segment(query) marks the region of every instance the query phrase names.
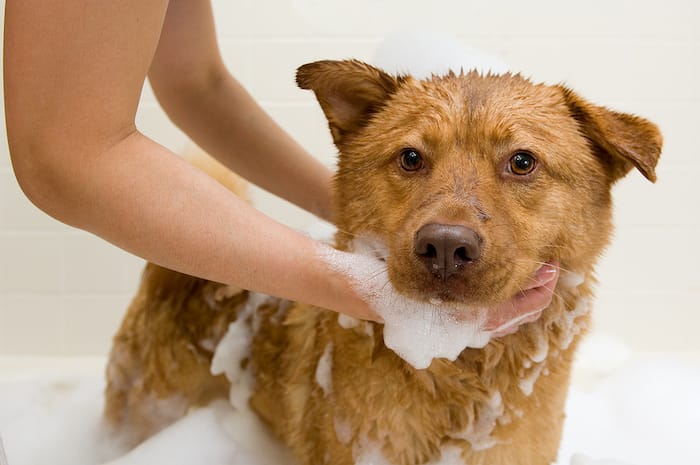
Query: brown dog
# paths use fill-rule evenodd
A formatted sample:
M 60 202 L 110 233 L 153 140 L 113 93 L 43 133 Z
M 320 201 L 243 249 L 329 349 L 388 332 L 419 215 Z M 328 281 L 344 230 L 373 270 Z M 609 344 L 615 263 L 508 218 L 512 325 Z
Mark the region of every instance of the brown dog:
M 291 448 L 302 464 L 386 463 L 404 465 L 433 462 L 496 465 L 546 465 L 555 460 L 561 434 L 571 362 L 580 335 L 588 323 L 595 262 L 611 237 L 611 186 L 634 166 L 653 182 L 661 145 L 661 134 L 651 122 L 590 104 L 562 86 L 535 85 L 517 75 L 452 74 L 421 81 L 408 77 L 395 77 L 357 61 L 322 61 L 299 68 L 298 85 L 314 91 L 326 115 L 340 156 L 335 188 L 336 248 L 351 251 L 362 237 L 380 244 L 390 283 L 401 296 L 423 303 L 439 300 L 453 306 L 484 307 L 500 304 L 518 293 L 543 263 L 559 263 L 562 273 L 550 304 L 539 317 L 508 335 L 493 338 L 481 349 L 465 349 L 455 360 L 435 359 L 427 369 L 415 369 L 385 346 L 380 323 L 339 321 L 337 313 L 269 298 L 260 306 L 250 293 L 147 265 L 141 287 L 115 340 L 108 370 L 106 418 L 136 443 L 185 413 L 188 407 L 227 393 L 229 382 L 223 377 L 209 374 L 213 352 L 232 321 L 241 315 L 252 328 L 249 357 L 242 362 L 255 378 L 250 405 Z

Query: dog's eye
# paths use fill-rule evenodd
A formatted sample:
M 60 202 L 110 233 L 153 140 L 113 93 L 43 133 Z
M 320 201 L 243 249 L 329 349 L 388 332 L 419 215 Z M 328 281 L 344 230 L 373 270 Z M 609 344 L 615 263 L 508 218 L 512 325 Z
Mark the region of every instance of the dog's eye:
M 409 172 L 414 172 L 420 170 L 424 165 L 423 159 L 416 149 L 409 148 L 402 151 L 399 158 L 399 162 L 402 169 Z
M 516 175 L 527 175 L 533 172 L 536 166 L 536 160 L 533 155 L 528 152 L 522 151 L 518 151 L 511 157 L 509 166 L 510 172 Z

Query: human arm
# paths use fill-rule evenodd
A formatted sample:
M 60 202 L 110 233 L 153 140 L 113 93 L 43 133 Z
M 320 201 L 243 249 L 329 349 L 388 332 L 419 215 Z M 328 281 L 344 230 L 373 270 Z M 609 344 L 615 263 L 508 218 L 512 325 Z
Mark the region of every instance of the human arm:
M 6 116 L 11 158 L 19 184 L 35 205 L 65 223 L 93 232 L 124 249 L 162 266 L 208 279 L 297 300 L 359 316 L 372 316 L 368 306 L 353 290 L 346 277 L 329 270 L 315 252 L 317 243 L 262 215 L 214 181 L 136 130 L 134 120 L 140 92 L 158 43 L 159 33 L 165 17 L 167 2 L 144 1 L 104 2 L 93 0 L 46 2 L 35 0 L 11 0 L 6 3 L 4 65 Z
M 373 296 L 356 292 L 352 275 L 337 272 L 318 255 L 320 245 L 261 214 L 214 181 L 136 130 L 133 122 L 143 83 L 158 45 L 161 26 L 166 19 L 167 2 L 144 1 L 104 2 L 97 0 L 75 0 L 48 3 L 35 0 L 11 0 L 6 3 L 4 66 L 6 117 L 12 163 L 21 188 L 37 206 L 63 222 L 92 232 L 128 251 L 167 268 L 256 291 L 302 301 L 362 318 L 378 318 L 366 301 Z M 215 137 L 204 128 L 202 139 Z M 266 169 L 261 165 L 252 165 L 249 170 Z M 370 292 L 389 292 L 383 286 Z M 235 137 L 226 144 L 237 146 Z M 300 168 L 294 162 L 289 169 Z
M 265 189 L 331 222 L 331 170 L 309 154 L 271 119 L 227 70 L 219 53 L 211 8 L 208 0 L 171 0 L 164 22 L 162 32 L 149 72 L 149 79 L 159 102 L 173 122 L 192 138 L 200 146 L 235 172 Z

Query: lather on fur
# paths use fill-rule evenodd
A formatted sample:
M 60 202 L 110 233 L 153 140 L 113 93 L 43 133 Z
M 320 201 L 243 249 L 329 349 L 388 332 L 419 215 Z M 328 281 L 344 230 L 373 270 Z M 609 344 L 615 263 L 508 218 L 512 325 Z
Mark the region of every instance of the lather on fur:
M 250 404 L 305 465 L 369 463 L 412 465 L 452 461 L 473 465 L 545 465 L 555 461 L 561 435 L 563 412 L 574 350 L 588 323 L 596 261 L 612 235 L 610 187 L 634 167 L 653 182 L 662 141 L 657 127 L 648 121 L 590 104 L 565 87 L 534 84 L 517 75 L 451 74 L 421 81 L 406 76 L 396 77 L 358 61 L 323 61 L 301 66 L 297 76 L 300 87 L 313 90 L 327 118 L 340 157 L 335 185 L 336 248 L 350 251 L 358 238 L 371 237 L 382 245 L 391 286 L 402 295 L 425 303 L 436 296 L 453 305 L 493 306 L 516 295 L 542 263 L 558 263 L 562 270 L 551 303 L 537 320 L 522 325 L 516 333 L 493 339 L 482 349 L 465 349 L 455 361 L 436 358 L 426 370 L 416 370 L 384 345 L 381 323 L 340 324 L 336 313 L 302 304 L 269 299 L 247 320 L 254 331 L 245 368 L 253 372 L 255 384 Z M 185 413 L 188 408 L 227 394 L 227 379 L 209 374 L 214 349 L 251 297 L 250 293 L 148 265 L 141 286 L 115 339 L 108 369 L 105 418 L 137 443 Z M 480 253 L 447 278 L 425 266 L 414 245 L 417 231 L 429 224 L 457 225 L 476 232 Z M 328 385 L 319 385 L 315 375 L 321 358 L 330 371 Z M 533 156 L 533 171 L 513 166 L 515 154 Z M 408 166 L 401 159 L 408 148 L 420 156 L 420 164 Z

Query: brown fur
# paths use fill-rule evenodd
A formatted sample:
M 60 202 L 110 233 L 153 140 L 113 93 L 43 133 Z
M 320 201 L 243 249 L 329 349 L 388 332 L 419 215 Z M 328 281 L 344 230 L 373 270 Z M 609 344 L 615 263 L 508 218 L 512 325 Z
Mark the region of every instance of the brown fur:
M 350 250 L 354 238 L 366 234 L 384 241 L 388 250 L 387 264 L 392 285 L 402 294 L 422 300 L 435 296 L 469 305 L 497 304 L 515 295 L 540 264 L 553 261 L 584 278 L 580 284 L 559 280 L 552 303 L 537 321 L 523 325 L 515 334 L 492 340 L 484 349 L 467 349 L 453 362 L 437 358 L 427 370 L 416 370 L 383 345 L 381 324 L 364 322 L 349 330 L 340 326 L 335 313 L 297 303 L 285 303 L 273 301 L 259 310 L 259 330 L 254 334 L 250 364 L 257 381 L 250 405 L 292 449 L 302 464 L 352 464 L 365 443 L 376 443 L 390 464 L 411 465 L 437 460 L 446 445 L 456 445 L 469 465 L 544 465 L 556 460 L 572 358 L 579 338 L 589 319 L 588 302 L 592 295 L 594 264 L 612 235 L 610 187 L 634 166 L 652 181 L 662 139 L 653 123 L 590 104 L 566 88 L 533 84 L 518 76 L 449 75 L 420 82 L 409 77 L 393 77 L 358 61 L 324 62 L 304 65 L 297 74 L 300 86 L 314 91 L 326 115 L 340 155 L 336 184 L 337 248 Z M 138 442 L 183 413 L 189 405 L 200 404 L 227 389 L 225 380 L 208 374 L 213 349 L 247 300 L 246 291 L 227 293 L 226 287 L 148 265 L 140 289 L 115 340 L 108 372 L 106 418 Z M 457 280 L 439 281 L 414 256 L 412 241 L 418 227 L 437 222 L 469 226 L 483 237 L 483 255 Z M 517 150 L 529 150 L 539 159 L 534 174 L 522 178 L 507 171 L 508 161 Z M 315 380 L 316 365 L 328 344 L 332 344 L 332 390 L 327 394 Z M 418 172 L 404 173 L 396 160 L 408 146 L 422 153 L 426 165 Z M 153 398 L 181 400 L 169 415 L 154 415 Z M 493 415 L 496 396 L 500 396 L 502 410 Z

